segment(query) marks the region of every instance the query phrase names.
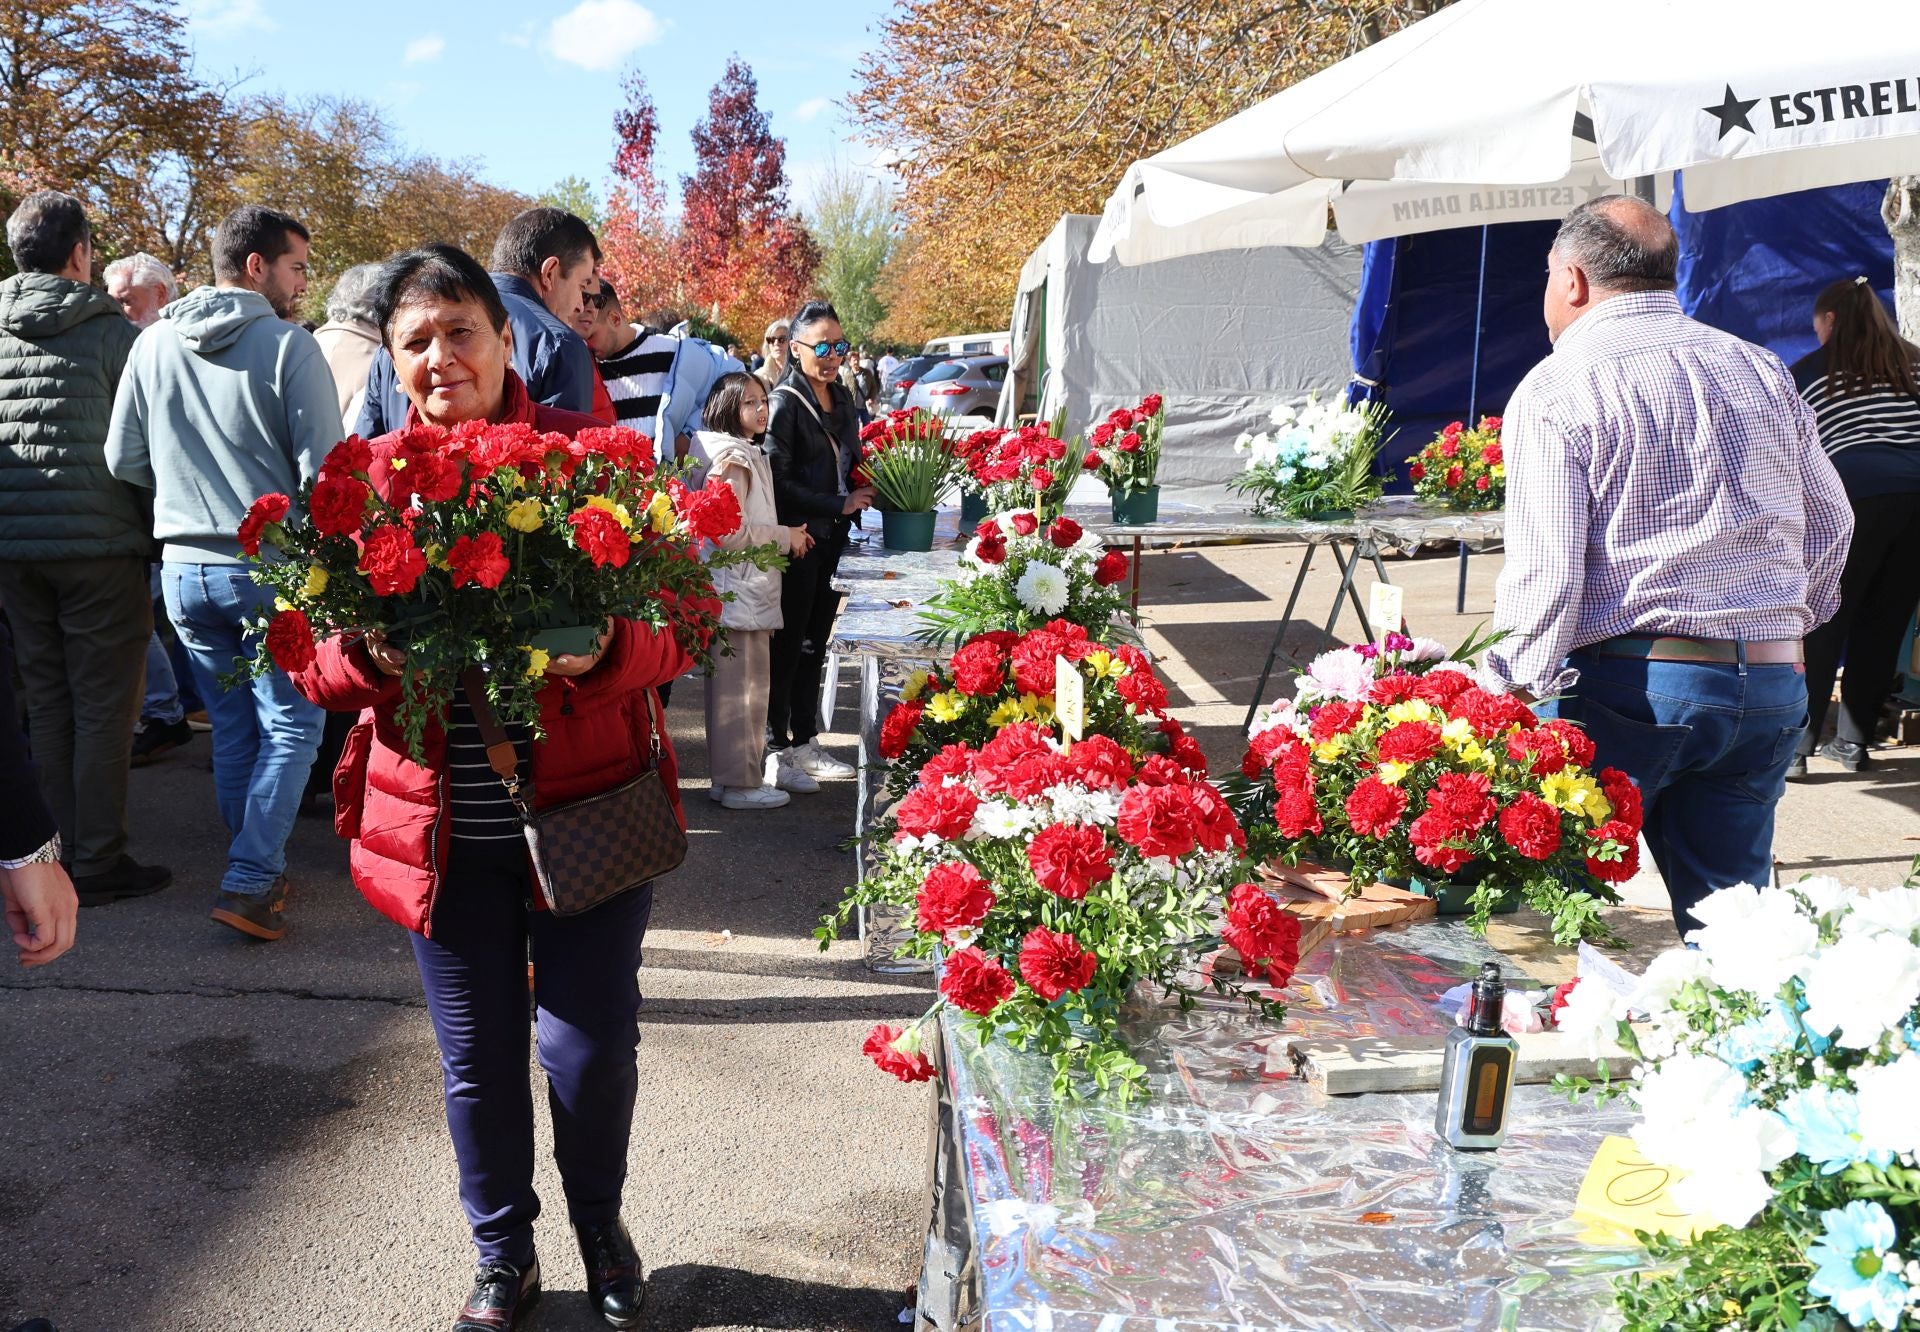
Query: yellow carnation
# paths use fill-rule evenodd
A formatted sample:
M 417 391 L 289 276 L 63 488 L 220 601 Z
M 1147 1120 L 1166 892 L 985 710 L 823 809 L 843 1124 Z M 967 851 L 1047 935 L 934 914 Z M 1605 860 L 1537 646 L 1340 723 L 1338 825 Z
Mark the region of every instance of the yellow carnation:
M 1384 783 L 1388 785 L 1397 785 L 1407 775 L 1411 765 L 1401 762 L 1382 762 L 1376 767 L 1375 774 Z
M 1440 715 L 1433 705 L 1419 699 L 1406 699 L 1391 705 L 1387 710 L 1386 715 L 1388 722 L 1396 724 L 1411 721 L 1433 721 Z
M 300 594 L 307 599 L 317 598 L 323 594 L 329 582 L 329 575 L 326 569 L 318 563 L 310 564 L 306 580 Z
M 632 529 L 632 518 L 626 507 L 605 496 L 591 496 L 585 502 L 584 507 L 601 509 L 613 516 L 623 529 Z
M 909 675 L 900 695 L 903 702 L 912 702 L 920 698 L 925 691 L 931 677 L 926 670 L 916 670 Z
M 1344 751 L 1344 737 L 1337 736 L 1314 746 L 1314 757 L 1323 762 L 1331 762 L 1339 758 Z
M 1111 654 L 1105 651 L 1095 651 L 1088 654 L 1083 660 L 1083 664 L 1089 668 L 1095 681 L 1105 678 L 1118 678 L 1126 673 L 1126 667 Z
M 1593 777 L 1572 769 L 1566 769 L 1549 775 L 1541 783 L 1541 797 L 1551 805 L 1566 812 L 1575 813 L 1586 819 L 1590 826 L 1597 826 L 1612 817 L 1612 806 Z
M 528 665 L 525 673 L 528 678 L 537 678 L 545 673 L 550 662 L 550 654 L 546 649 L 529 647 L 527 650 L 529 655 Z
M 274 601 L 275 609 L 282 612 L 289 611 L 295 609 L 293 603 L 281 596 L 276 596 Z
M 651 527 L 657 534 L 664 535 L 671 533 L 677 520 L 670 496 L 664 491 L 658 491 L 648 507 L 648 516 Z
M 518 501 L 509 506 L 506 512 L 506 522 L 511 529 L 524 533 L 529 533 L 539 530 L 544 520 L 544 506 L 538 498 L 529 497 Z

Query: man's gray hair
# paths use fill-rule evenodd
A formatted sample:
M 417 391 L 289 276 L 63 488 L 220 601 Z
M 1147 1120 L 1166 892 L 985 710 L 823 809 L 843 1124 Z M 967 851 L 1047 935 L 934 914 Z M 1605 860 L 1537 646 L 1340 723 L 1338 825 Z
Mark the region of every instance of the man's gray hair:
M 164 294 L 163 304 L 172 302 L 178 295 L 177 279 L 171 269 L 159 258 L 143 251 L 110 262 L 103 270 L 103 282 L 110 282 L 116 277 L 124 275 L 130 287 L 154 286 L 160 288 Z
M 325 310 L 328 321 L 338 323 L 361 323 L 377 328 L 380 323 L 371 298 L 382 266 L 375 263 L 362 263 L 350 267 L 339 275 L 327 299 Z
M 1677 287 L 1678 238 L 1666 217 L 1642 199 L 1615 194 L 1597 197 L 1575 208 L 1563 221 L 1552 246 L 1565 262 L 1582 270 L 1592 285 L 1614 292 L 1668 291 Z
M 7 220 L 6 235 L 17 268 L 25 272 L 57 274 L 66 266 L 76 245 L 91 239 L 91 228 L 83 204 L 75 197 L 58 191 L 46 190 L 30 194 L 21 201 Z

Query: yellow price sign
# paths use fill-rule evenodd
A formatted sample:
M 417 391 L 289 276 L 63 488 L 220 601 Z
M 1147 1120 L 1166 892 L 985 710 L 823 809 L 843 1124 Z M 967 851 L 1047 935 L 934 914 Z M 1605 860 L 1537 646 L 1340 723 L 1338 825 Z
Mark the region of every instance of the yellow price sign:
M 1710 1217 L 1686 1212 L 1669 1196 L 1672 1185 L 1686 1176 L 1686 1170 L 1649 1162 L 1628 1137 L 1610 1135 L 1603 1139 L 1582 1182 L 1574 1210 L 1574 1219 L 1586 1222 L 1602 1232 L 1619 1232 L 1595 1238 L 1625 1238 L 1637 1231 L 1692 1237 L 1719 1224 Z

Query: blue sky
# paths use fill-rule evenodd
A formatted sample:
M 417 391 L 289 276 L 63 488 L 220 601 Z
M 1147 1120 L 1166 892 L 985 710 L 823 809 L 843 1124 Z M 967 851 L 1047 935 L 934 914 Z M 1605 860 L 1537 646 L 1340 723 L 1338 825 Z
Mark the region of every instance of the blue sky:
M 660 164 L 670 187 L 693 166 L 689 136 L 730 53 L 741 54 L 759 79 L 761 104 L 786 142 L 796 204 L 805 204 L 809 185 L 833 160 L 864 166 L 875 154 L 856 141 L 840 104 L 891 0 L 838 0 L 825 4 L 780 4 L 757 0 L 705 3 L 688 0 L 551 0 L 532 4 L 484 0 L 446 6 L 379 0 L 181 0 L 202 77 L 251 74 L 248 90 L 355 97 L 378 104 L 407 146 L 438 157 L 482 159 L 488 180 L 532 194 L 571 174 L 602 185 L 612 157 L 612 121 L 623 71 L 636 63 L 646 75 L 661 118 Z

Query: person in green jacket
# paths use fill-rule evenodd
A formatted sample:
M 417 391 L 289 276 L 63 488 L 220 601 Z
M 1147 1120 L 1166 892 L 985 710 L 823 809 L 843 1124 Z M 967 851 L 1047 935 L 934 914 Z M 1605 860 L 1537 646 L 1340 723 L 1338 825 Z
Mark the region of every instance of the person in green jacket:
M 141 493 L 108 472 L 106 445 L 112 406 L 137 331 L 112 299 L 91 285 L 92 231 L 81 202 L 67 194 L 45 190 L 24 198 L 7 220 L 7 239 L 19 272 L 0 284 L 0 602 L 11 621 L 27 698 L 32 746 L 72 869 L 80 903 L 89 906 L 158 891 L 172 880 L 166 867 L 141 865 L 126 854 L 128 769 L 152 619 L 147 567 L 152 548 L 151 519 Z

